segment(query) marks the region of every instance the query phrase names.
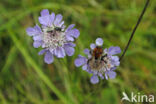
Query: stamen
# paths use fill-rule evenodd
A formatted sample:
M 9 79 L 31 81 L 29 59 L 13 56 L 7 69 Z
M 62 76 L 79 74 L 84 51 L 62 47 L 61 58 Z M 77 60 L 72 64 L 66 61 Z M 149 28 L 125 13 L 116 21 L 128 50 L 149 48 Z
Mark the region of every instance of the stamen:
M 109 62 L 111 62 L 109 57 L 108 56 L 105 52 L 99 51 L 100 50 L 103 48 L 99 48 L 95 47 L 97 48 L 93 49 L 93 50 L 92 54 L 93 52 L 92 56 L 88 61 L 88 63 L 92 71 L 97 72 L 97 71 L 101 73 L 105 73 L 106 71 L 110 70 L 111 66 L 111 63 Z
M 45 46 L 45 47 L 49 48 L 53 48 L 53 49 L 57 47 L 58 46 L 63 46 L 64 44 L 65 42 L 66 44 L 65 33 L 64 32 L 58 31 L 54 29 L 55 30 L 52 30 L 44 31 L 43 39 Z

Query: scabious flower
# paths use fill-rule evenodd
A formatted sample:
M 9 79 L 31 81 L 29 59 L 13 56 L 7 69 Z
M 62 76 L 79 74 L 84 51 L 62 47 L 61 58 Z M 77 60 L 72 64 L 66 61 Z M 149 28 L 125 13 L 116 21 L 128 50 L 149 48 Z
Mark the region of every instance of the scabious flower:
M 99 76 L 102 79 L 104 79 L 104 75 L 106 79 L 110 78 L 114 78 L 116 77 L 116 73 L 113 71 L 115 70 L 117 66 L 119 66 L 120 63 L 119 58 L 118 56 L 115 56 L 115 54 L 119 54 L 121 52 L 120 47 L 116 46 L 117 47 L 113 47 L 113 46 L 107 49 L 108 48 L 103 49 L 102 47 L 103 43 L 103 40 L 101 38 L 97 38 L 95 42 L 95 45 L 93 42 L 90 46 L 90 49 L 86 49 L 85 48 L 84 53 L 88 56 L 86 57 L 79 55 L 77 59 L 75 61 L 75 66 L 77 67 L 82 66 L 82 69 L 88 72 L 89 73 L 93 74 L 90 80 L 91 83 L 94 84 L 98 83 L 99 81 Z
M 64 58 L 66 55 L 71 56 L 73 55 L 75 50 L 74 51 L 75 44 L 73 43 L 76 38 L 78 38 L 79 34 L 80 34 L 78 29 L 73 29 L 75 25 L 73 24 L 69 25 L 68 28 L 65 28 L 64 21 L 62 21 L 63 16 L 60 14 L 54 15 L 56 14 L 52 12 L 51 15 L 47 9 L 45 9 L 41 11 L 41 16 L 37 19 L 39 19 L 39 23 L 41 24 L 41 29 L 39 25 L 35 25 L 37 26 L 27 28 L 27 30 L 26 31 L 29 36 L 32 36 L 34 41 L 33 44 L 34 47 L 37 48 L 41 46 L 43 48 L 38 54 L 40 55 L 45 54 L 44 59 L 44 61 L 48 64 L 52 63 L 54 60 L 54 56 L 58 57 L 59 58 Z

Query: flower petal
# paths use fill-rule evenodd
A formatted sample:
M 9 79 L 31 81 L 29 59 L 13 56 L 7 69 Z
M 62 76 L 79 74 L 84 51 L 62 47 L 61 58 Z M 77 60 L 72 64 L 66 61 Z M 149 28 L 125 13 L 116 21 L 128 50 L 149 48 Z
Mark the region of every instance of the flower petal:
M 42 25 L 50 27 L 50 25 L 51 27 L 54 19 L 54 16 L 52 15 L 47 15 L 45 16 L 39 17 L 39 21 Z
M 64 23 L 64 21 L 60 22 L 62 23 L 59 23 L 58 27 L 62 27 L 62 26 Z
M 55 13 L 52 13 L 51 16 L 51 22 L 53 23 L 55 19 Z
M 105 79 L 104 78 L 103 74 L 100 73 L 98 74 L 101 79 Z
M 103 50 L 106 55 L 108 53 L 108 49 L 106 48 Z
M 111 46 L 113 47 L 110 47 L 108 50 L 108 54 L 111 54 L 112 55 L 121 53 L 121 51 L 120 47 L 116 46 L 116 47 Z
M 108 81 L 108 76 L 106 71 L 105 76 L 105 77 Z
M 84 52 L 86 55 L 90 55 L 90 50 L 86 48 L 85 50 L 84 48 Z
M 99 81 L 99 79 L 97 75 L 93 75 L 90 80 L 91 83 L 93 84 L 97 84 Z
M 40 27 L 40 26 L 37 25 L 33 27 L 40 33 L 42 33 L 42 31 Z
M 54 50 L 56 49 L 52 48 L 49 48 L 49 52 L 50 50 L 51 54 L 54 54 Z
M 54 60 L 53 56 L 48 50 L 45 55 L 44 60 L 47 64 L 51 64 Z
M 27 34 L 30 36 L 31 36 L 35 35 L 37 31 L 33 28 L 32 27 L 28 27 L 26 30 Z
M 65 52 L 64 48 L 60 47 L 58 47 L 54 50 L 54 54 L 59 58 L 62 58 L 66 55 Z
M 74 41 L 74 38 L 68 35 L 66 35 L 67 42 L 68 41 Z
M 39 53 L 38 51 L 38 55 L 43 55 L 46 51 L 46 49 L 41 50 Z
M 34 41 L 33 44 L 34 48 L 37 48 L 41 46 L 42 44 L 42 42 L 40 41 Z
M 71 47 L 75 47 L 76 45 L 74 43 L 70 42 L 69 42 L 64 45 L 67 45 Z
M 61 21 L 63 17 L 61 14 L 57 14 L 59 15 L 56 15 L 56 17 L 54 21 L 54 25 L 57 26 L 58 26 Z
M 74 48 L 69 46 L 70 45 L 65 45 L 64 47 L 65 51 L 68 56 L 72 56 L 74 54 L 75 50 Z
M 42 36 L 40 35 L 35 35 L 34 37 L 33 35 L 33 40 L 36 41 L 41 41 L 42 40 Z
M 32 36 L 42 34 L 41 28 L 37 25 L 35 26 L 33 27 L 35 28 L 29 27 L 27 28 L 26 31 L 29 36 Z
M 96 45 L 101 46 L 103 45 L 103 39 L 101 38 L 97 38 L 96 41 Z
M 116 69 L 118 67 L 113 67 L 109 70 L 113 70 L 112 71 Z
M 72 24 L 70 25 L 69 25 L 65 32 L 67 32 L 71 30 L 75 25 L 76 24 Z
M 74 63 L 76 67 L 82 66 L 83 65 L 87 63 L 87 59 L 85 57 L 81 56 L 80 58 L 80 55 L 77 59 L 76 58 Z
M 45 16 L 50 14 L 49 13 L 48 9 L 43 9 L 41 12 L 41 16 Z
M 66 35 L 71 36 L 75 38 L 79 38 L 77 37 L 81 34 L 80 33 L 78 29 L 73 29 L 69 31 L 66 33 Z
M 82 68 L 83 70 L 87 70 L 87 66 L 89 65 L 86 64 L 82 66 Z
M 96 46 L 93 42 L 92 44 L 91 42 L 90 47 L 93 51 L 94 48 L 96 48 Z
M 114 79 L 116 76 L 116 72 L 112 71 L 108 71 L 107 74 L 108 75 L 110 79 Z
M 113 65 L 118 66 L 120 65 L 119 57 L 117 56 L 111 56 L 111 60 L 112 58 L 111 62 Z

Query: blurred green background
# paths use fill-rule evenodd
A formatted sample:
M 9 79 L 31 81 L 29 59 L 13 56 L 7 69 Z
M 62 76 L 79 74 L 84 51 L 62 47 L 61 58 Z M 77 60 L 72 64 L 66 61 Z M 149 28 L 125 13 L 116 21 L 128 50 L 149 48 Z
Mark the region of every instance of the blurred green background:
M 156 0 L 151 0 L 147 10 L 137 30 L 130 46 L 124 58 L 121 63 L 121 66 L 116 70 L 117 74 L 117 79 L 101 80 L 99 84 L 93 85 L 89 82 L 91 75 L 81 69 L 74 66 L 74 60 L 78 54 L 84 55 L 82 50 L 85 48 L 89 48 L 90 43 L 94 42 L 97 37 L 102 37 L 104 40 L 104 47 L 115 46 L 121 46 L 122 52 L 127 42 L 129 37 L 145 4 L 146 0 L 0 0 L 0 104 L 130 104 L 127 102 L 121 102 L 122 92 L 125 91 L 129 96 L 131 92 L 145 94 L 147 95 L 152 94 L 156 96 Z M 77 45 L 75 54 L 71 57 L 67 57 L 63 59 L 55 59 L 53 64 L 48 65 L 44 63 L 44 56 L 38 56 L 38 53 L 42 48 L 35 49 L 32 45 L 33 39 L 26 34 L 26 28 L 31 26 L 31 27 L 38 23 L 38 17 L 42 9 L 47 9 L 56 13 L 61 13 L 65 21 L 65 25 L 76 24 L 76 28 L 80 29 L 80 36 L 76 42 Z

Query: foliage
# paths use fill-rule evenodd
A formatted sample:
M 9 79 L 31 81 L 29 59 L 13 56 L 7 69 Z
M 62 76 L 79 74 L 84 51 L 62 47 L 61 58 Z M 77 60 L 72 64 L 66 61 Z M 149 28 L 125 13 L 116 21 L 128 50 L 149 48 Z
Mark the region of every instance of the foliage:
M 90 45 L 90 43 L 94 42 L 97 37 L 102 37 L 104 40 L 104 46 L 108 47 L 112 45 L 116 46 L 120 46 L 122 50 L 123 50 L 142 10 L 146 0 L 65 0 L 1 0 L 0 3 L 0 104 L 60 104 L 64 103 L 71 104 L 95 104 L 93 103 L 102 104 L 117 104 L 121 103 L 122 93 L 124 91 L 130 94 L 130 92 L 140 92 L 143 94 L 156 94 L 156 76 L 156 63 L 156 29 L 155 31 L 156 23 L 155 19 L 156 17 L 156 0 L 151 0 L 150 4 L 139 27 L 136 32 L 131 44 L 124 58 L 121 63 L 121 66 L 116 70 L 117 74 L 117 78 L 112 80 L 102 80 L 99 84 L 93 85 L 89 82 L 90 76 L 87 72 L 85 72 L 80 68 L 76 68 L 74 65 L 74 60 L 78 54 L 83 54 L 82 50 Z M 37 53 L 42 49 L 36 49 L 32 47 L 32 39 L 26 35 L 26 28 L 30 26 L 34 26 L 37 21 L 38 24 L 38 17 L 41 10 L 46 8 L 56 13 L 60 13 L 64 16 L 65 24 L 68 25 L 72 23 L 76 23 L 76 28 L 80 29 L 80 36 L 76 42 L 77 44 L 74 56 L 63 59 L 55 59 L 54 63 L 49 65 L 45 64 L 43 60 L 43 56 L 38 56 Z

